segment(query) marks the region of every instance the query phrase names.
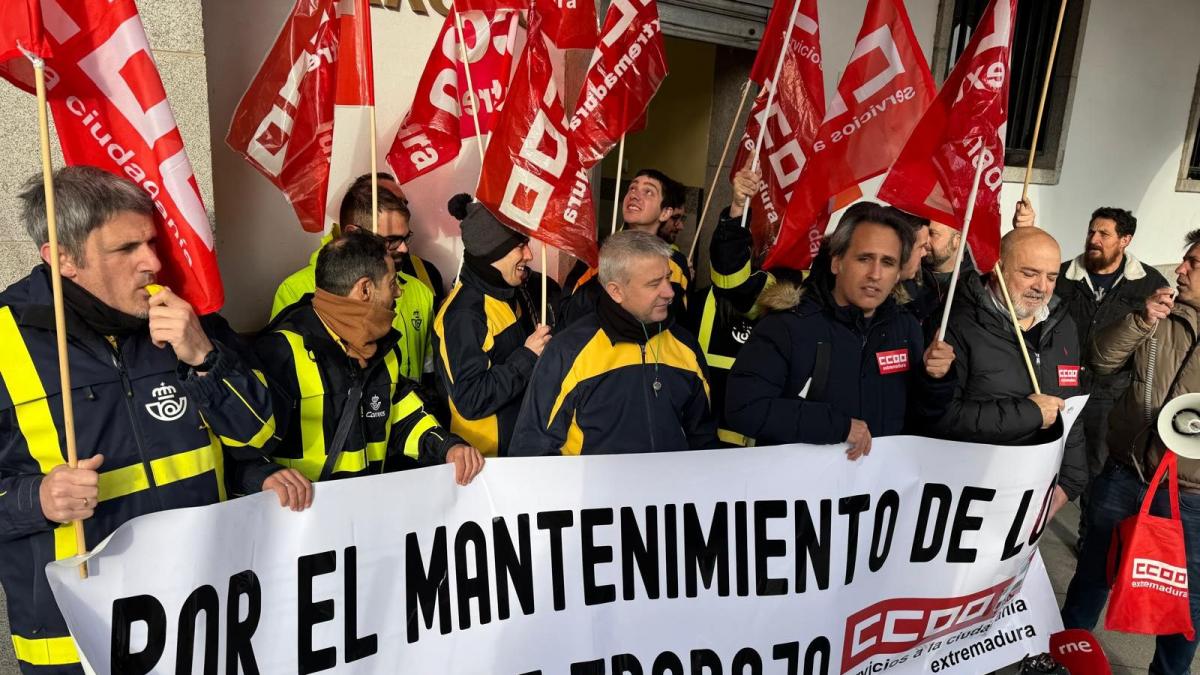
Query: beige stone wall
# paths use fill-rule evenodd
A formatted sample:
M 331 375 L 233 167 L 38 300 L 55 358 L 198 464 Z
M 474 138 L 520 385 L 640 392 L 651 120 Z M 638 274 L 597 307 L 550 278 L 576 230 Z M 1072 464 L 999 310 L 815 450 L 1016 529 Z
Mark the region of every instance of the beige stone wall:
M 201 0 L 137 0 L 150 43 L 211 218 L 213 211 L 212 171 L 208 108 L 208 93 L 201 6 Z M 39 258 L 23 228 L 16 195 L 24 181 L 41 170 L 38 146 L 36 101 L 31 95 L 0 82 L 0 151 L 0 249 L 0 287 L 4 287 L 28 273 Z M 54 166 L 59 167 L 64 164 L 55 144 Z

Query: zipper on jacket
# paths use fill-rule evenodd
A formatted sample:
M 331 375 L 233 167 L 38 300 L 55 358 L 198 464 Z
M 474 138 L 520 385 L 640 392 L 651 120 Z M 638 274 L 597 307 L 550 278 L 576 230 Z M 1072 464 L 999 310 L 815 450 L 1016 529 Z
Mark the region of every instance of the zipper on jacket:
M 152 471 L 151 465 L 147 457 L 145 444 L 137 418 L 137 414 L 133 403 L 134 393 L 128 372 L 120 356 L 119 349 L 114 346 L 112 350 L 112 359 L 119 372 L 125 393 L 125 403 L 134 436 L 135 445 L 149 484 L 150 490 L 154 497 L 160 510 L 164 508 L 161 496 L 158 491 L 158 487 Z
M 643 393 L 647 415 L 650 444 L 650 452 L 656 452 L 654 421 L 652 410 L 652 404 L 650 400 L 650 396 L 646 386 L 643 386 Z M 641 354 L 643 379 L 643 384 L 646 385 L 645 377 L 647 361 L 646 360 L 646 344 L 642 342 L 639 346 Z

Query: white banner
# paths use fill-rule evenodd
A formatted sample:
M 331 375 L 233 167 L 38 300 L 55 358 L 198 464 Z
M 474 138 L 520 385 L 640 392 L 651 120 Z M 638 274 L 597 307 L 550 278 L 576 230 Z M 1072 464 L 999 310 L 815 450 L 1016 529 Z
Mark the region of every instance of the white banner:
M 1047 649 L 1049 634 L 1061 629 L 1054 597 L 1036 550 L 1061 453 L 1061 442 L 1035 447 L 994 447 L 910 437 L 876 438 L 870 456 L 850 463 L 840 447 L 793 446 L 646 455 L 491 460 L 471 486 L 455 487 L 449 466 L 321 484 L 313 508 L 300 514 L 280 509 L 272 495 L 260 495 L 213 506 L 148 515 L 124 525 L 91 554 L 87 581 L 65 562 L 47 567 L 57 601 L 87 659 L 100 674 L 241 672 L 461 673 L 607 675 L 987 672 Z M 1068 402 L 1068 422 L 1082 406 L 1083 398 Z

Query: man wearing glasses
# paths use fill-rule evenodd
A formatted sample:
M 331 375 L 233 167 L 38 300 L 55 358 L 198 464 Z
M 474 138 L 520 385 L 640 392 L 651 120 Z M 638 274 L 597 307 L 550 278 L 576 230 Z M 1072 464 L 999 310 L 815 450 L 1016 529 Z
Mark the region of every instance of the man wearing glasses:
M 378 194 L 378 234 L 387 242 L 387 249 L 395 264 L 397 280 L 400 289 L 395 308 L 396 314 L 393 325 L 401 334 L 399 346 L 403 357 L 399 370 L 402 375 L 415 382 L 431 384 L 433 371 L 431 331 L 435 305 L 434 291 L 415 276 L 402 271 L 403 263 L 409 257 L 408 245 L 413 235 L 409 225 L 410 213 L 403 198 L 380 177 Z M 339 235 L 359 230 L 370 232 L 372 224 L 370 175 L 364 175 L 355 181 L 344 196 L 339 213 L 340 232 L 336 229 L 322 241 L 322 248 Z M 319 249 L 313 253 L 309 264 L 286 278 L 276 292 L 271 314 L 272 319 L 284 309 L 315 292 L 315 269 Z M 432 266 L 425 263 L 426 268 L 432 270 Z M 436 281 L 440 289 L 440 275 Z

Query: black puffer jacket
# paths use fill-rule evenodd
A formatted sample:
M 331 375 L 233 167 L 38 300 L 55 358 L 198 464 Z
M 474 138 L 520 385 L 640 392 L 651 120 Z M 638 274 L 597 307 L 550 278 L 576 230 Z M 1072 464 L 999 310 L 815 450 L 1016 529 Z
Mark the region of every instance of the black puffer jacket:
M 890 297 L 867 319 L 858 308 L 837 306 L 829 291 L 829 279 L 817 274 L 809 279 L 802 292 L 790 283 L 780 282 L 766 292 L 759 303 L 777 312 L 762 319 L 738 355 L 729 376 L 726 403 L 727 422 L 734 431 L 755 438 L 759 445 L 787 443 L 837 444 L 847 439 L 852 418 L 866 422 L 873 437 L 919 432 L 926 422 L 940 417 L 954 390 L 951 373 L 939 381 L 926 376 L 923 364 L 924 340 L 917 320 Z
M 955 350 L 954 370 L 957 374 L 957 388 L 951 405 L 936 426 L 938 434 L 954 440 L 1005 445 L 1028 445 L 1049 442 L 1061 434 L 1060 423 L 1043 430 L 1040 409 L 1029 397 L 1033 388 L 1007 312 L 998 306 L 987 286 L 989 278 L 971 274 L 961 278 L 947 333 L 947 340 Z M 1075 325 L 1063 303 L 1053 296 L 1049 305 L 1049 316 L 1035 327 L 1036 342 L 1027 333 L 1024 337 L 1043 394 L 1067 398 L 1085 393 L 1081 386 L 1081 355 Z M 1076 423 L 1070 431 L 1060 473 L 1060 484 L 1071 499 L 1079 495 L 1087 481 L 1083 424 Z

